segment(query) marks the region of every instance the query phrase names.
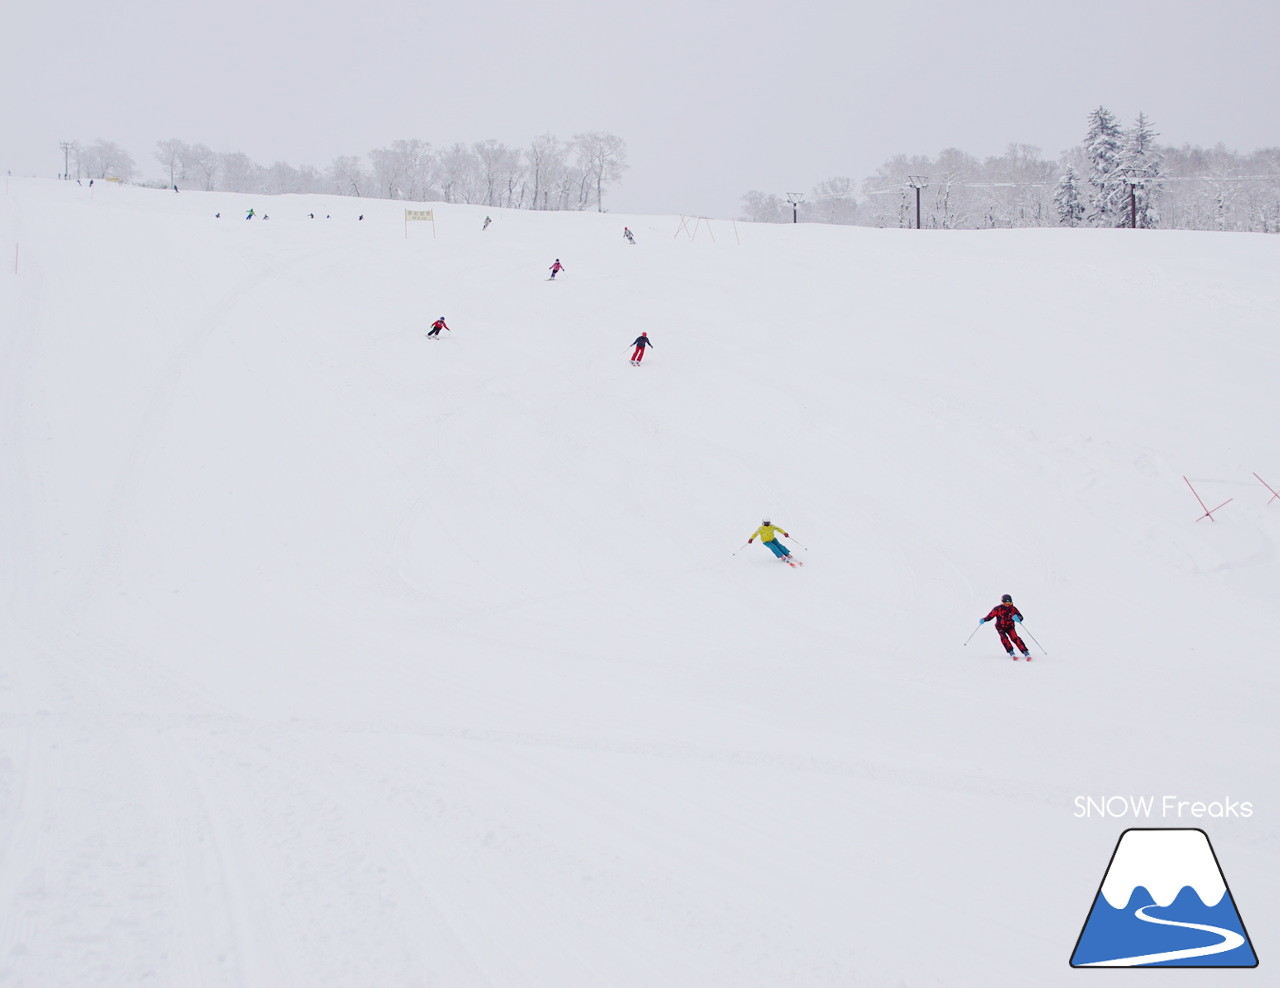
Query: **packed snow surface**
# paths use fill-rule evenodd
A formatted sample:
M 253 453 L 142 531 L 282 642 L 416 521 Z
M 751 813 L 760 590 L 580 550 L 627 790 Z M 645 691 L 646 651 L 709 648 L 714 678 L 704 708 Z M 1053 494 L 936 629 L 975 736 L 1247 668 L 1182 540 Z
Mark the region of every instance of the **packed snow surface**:
M 1280 523 L 1277 393 L 1280 237 L 1116 230 L 920 231 L 688 222 L 668 217 L 511 212 L 435 204 L 434 224 L 403 221 L 403 203 L 323 197 L 257 197 L 9 179 L 0 218 L 0 985 L 503 986 L 1036 986 L 1073 983 L 1067 961 L 1121 830 L 1133 826 L 1204 827 L 1264 964 L 1278 930 Z M 1011 592 L 1035 661 L 1008 661 L 983 614 Z M 1079 815 L 1077 796 L 1157 796 L 1151 817 Z M 800 569 L 745 541 L 766 515 L 791 534 Z M 1252 814 L 1159 815 L 1163 794 Z M 641 330 L 656 344 L 638 369 L 627 360 Z M 424 338 L 440 314 L 452 330 Z

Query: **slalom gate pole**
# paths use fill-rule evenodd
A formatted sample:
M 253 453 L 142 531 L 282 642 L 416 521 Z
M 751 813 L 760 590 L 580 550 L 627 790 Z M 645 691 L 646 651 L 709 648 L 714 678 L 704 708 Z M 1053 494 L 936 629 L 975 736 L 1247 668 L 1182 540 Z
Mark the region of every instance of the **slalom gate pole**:
M 963 644 L 966 646 L 976 633 L 977 630 L 982 627 L 983 622 L 980 622 L 979 624 L 965 641 Z
M 1025 631 L 1028 636 L 1032 638 L 1033 642 L 1040 648 L 1042 652 L 1047 655 L 1047 651 L 1043 647 L 1035 638 L 1025 626 L 1026 625 L 1022 625 L 1022 630 Z

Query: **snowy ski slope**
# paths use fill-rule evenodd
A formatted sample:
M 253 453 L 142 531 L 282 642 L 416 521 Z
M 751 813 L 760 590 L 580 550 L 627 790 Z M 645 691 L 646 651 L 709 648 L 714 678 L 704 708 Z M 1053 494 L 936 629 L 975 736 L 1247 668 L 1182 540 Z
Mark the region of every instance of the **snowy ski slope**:
M 930 232 L 713 223 L 690 240 L 675 217 L 518 213 L 436 204 L 437 223 L 402 224 L 403 204 L 322 197 L 256 197 L 10 179 L 0 215 L 0 985 L 505 986 L 1019 986 L 1073 983 L 1068 959 L 1119 832 L 1127 826 L 1204 826 L 1265 968 L 1276 934 L 1280 506 L 1252 474 L 1280 489 L 1276 427 L 1280 237 L 1093 230 Z M 1076 795 L 1145 794 L 1253 802 L 1248 819 L 1077 819 Z M 990 624 L 962 644 L 1002 592 L 1012 593 L 1040 647 L 1032 664 L 1007 661 Z M 746 540 L 766 514 L 804 544 L 794 571 Z M 656 345 L 638 370 L 626 358 L 642 329 Z M 1234 500 L 1203 522 L 1185 475 L 1209 505 Z M 441 313 L 453 329 L 436 343 L 423 334 Z M 1203 972 L 1196 984 L 1235 983 L 1235 972 Z

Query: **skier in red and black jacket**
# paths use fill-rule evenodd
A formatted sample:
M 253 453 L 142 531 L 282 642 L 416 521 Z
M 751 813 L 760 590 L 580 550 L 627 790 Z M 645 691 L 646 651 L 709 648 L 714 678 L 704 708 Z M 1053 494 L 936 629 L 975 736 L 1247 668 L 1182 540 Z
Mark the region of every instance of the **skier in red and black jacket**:
M 647 332 L 643 332 L 640 336 L 636 338 L 633 344 L 635 348 L 631 357 L 631 363 L 634 365 L 640 365 L 646 347 L 652 347 L 653 345 L 648 339 Z
M 1027 648 L 1015 629 L 1015 623 L 1021 623 L 1024 617 L 1013 603 L 1011 595 L 1003 594 L 1000 602 L 980 621 L 980 625 L 994 619 L 1001 643 L 1010 657 L 1015 660 L 1019 657 L 1014 650 L 1015 644 L 1021 652 L 1022 657 L 1030 661 L 1031 657 Z

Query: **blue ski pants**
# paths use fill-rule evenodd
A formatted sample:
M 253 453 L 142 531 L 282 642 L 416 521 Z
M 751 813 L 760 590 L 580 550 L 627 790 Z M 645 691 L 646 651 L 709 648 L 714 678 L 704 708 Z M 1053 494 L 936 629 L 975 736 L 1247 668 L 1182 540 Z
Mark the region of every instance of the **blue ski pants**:
M 776 556 L 780 558 L 791 554 L 789 549 L 778 539 L 763 542 L 763 545 L 769 548 Z

